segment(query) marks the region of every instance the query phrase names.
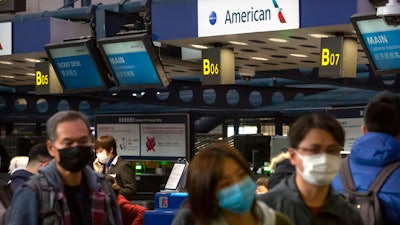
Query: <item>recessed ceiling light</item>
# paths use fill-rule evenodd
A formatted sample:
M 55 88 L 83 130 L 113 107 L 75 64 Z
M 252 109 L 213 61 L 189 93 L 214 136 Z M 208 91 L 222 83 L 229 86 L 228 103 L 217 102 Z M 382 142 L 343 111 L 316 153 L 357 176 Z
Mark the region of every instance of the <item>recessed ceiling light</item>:
M 191 44 L 192 47 L 200 49 L 207 49 L 208 47 L 203 45 L 193 44 Z
M 323 38 L 332 37 L 335 35 L 327 34 L 317 33 L 313 33 L 308 35 L 311 37 L 316 38 Z
M 25 58 L 24 60 L 28 62 L 36 63 L 41 62 L 41 60 L 30 58 Z
M 235 41 L 228 41 L 228 43 L 236 45 L 246 46 L 249 45 L 248 43 Z
M 274 42 L 283 43 L 290 42 L 288 40 L 277 38 L 268 38 L 268 40 Z
M 251 57 L 251 59 L 252 59 L 260 61 L 266 61 L 269 59 L 262 57 Z
M 0 61 L 0 64 L 11 65 L 14 63 L 7 61 Z
M 12 79 L 16 78 L 15 77 L 11 75 L 0 75 L 0 77 Z
M 295 57 L 304 58 L 309 57 L 307 55 L 303 54 L 297 54 L 293 53 L 288 55 Z
M 35 73 L 26 73 L 26 75 L 32 76 L 36 76 Z

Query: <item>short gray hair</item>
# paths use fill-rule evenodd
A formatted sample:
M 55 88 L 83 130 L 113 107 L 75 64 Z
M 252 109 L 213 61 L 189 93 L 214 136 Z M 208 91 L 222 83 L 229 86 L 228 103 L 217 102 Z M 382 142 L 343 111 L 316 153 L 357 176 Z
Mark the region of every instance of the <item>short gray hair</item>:
M 90 124 L 88 119 L 83 113 L 76 111 L 70 110 L 66 110 L 68 111 L 61 111 L 55 114 L 51 117 L 48 120 L 46 124 L 47 138 L 52 142 L 56 141 L 57 136 L 57 132 L 56 130 L 58 125 L 63 122 L 69 121 L 82 120 L 86 125 L 88 129 L 89 134 L 90 132 Z

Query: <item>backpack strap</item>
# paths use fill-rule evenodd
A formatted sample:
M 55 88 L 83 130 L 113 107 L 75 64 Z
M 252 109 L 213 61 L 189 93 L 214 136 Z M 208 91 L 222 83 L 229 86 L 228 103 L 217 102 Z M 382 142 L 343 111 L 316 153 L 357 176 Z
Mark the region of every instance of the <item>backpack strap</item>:
M 400 161 L 396 161 L 398 162 L 394 162 L 385 166 L 377 176 L 375 179 L 375 180 L 371 185 L 369 189 L 371 191 L 375 191 L 373 192 L 378 193 L 381 188 L 387 179 L 394 171 L 394 170 L 400 166 Z
M 384 224 L 381 213 L 379 200 L 378 195 L 378 194 L 380 190 L 383 185 L 393 172 L 394 170 L 400 166 L 400 160 L 396 162 L 392 163 L 385 166 L 380 172 L 377 176 L 374 181 L 370 186 L 368 191 L 373 194 L 375 199 L 374 202 L 375 216 L 376 220 L 376 224 Z
M 39 221 L 44 221 L 45 218 L 47 222 L 48 221 L 53 221 L 48 224 L 59 224 L 60 215 L 60 210 L 56 210 L 57 206 L 56 208 L 56 194 L 54 188 L 52 187 L 44 176 L 44 175 L 39 173 L 39 174 L 28 181 L 27 185 L 31 186 L 35 191 L 37 196 L 39 207 L 38 205 L 39 213 Z
M 343 158 L 342 159 L 339 171 L 343 188 L 343 192 L 344 194 L 349 193 L 349 190 L 351 190 L 355 193 L 356 189 L 352 176 L 349 164 L 349 156 L 347 156 Z

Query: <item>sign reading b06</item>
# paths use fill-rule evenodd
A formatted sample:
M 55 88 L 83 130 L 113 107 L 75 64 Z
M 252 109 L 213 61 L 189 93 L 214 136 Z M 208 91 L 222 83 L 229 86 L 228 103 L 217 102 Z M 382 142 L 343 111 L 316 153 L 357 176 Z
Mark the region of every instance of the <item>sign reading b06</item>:
M 208 75 L 218 75 L 219 73 L 219 64 L 217 63 L 213 63 L 209 60 L 211 59 L 204 58 L 206 59 L 203 59 L 203 75 L 207 76 Z
M 44 85 L 48 85 L 49 83 L 49 75 L 47 74 L 42 74 L 42 72 L 40 71 L 36 71 L 36 84 L 37 86 Z

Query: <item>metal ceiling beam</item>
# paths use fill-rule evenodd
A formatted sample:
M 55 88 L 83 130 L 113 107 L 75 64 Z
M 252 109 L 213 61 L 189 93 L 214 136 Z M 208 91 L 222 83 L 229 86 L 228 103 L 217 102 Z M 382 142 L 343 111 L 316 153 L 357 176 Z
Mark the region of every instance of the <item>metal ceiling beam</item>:
M 181 107 L 191 109 L 241 109 L 253 109 L 264 106 L 274 104 L 274 96 L 282 97 L 284 101 L 292 100 L 298 97 L 320 93 L 332 89 L 326 88 L 305 89 L 282 87 L 260 87 L 236 85 L 226 85 L 204 86 L 199 82 L 193 82 L 173 80 L 166 90 L 153 89 L 141 90 L 120 91 L 115 97 L 109 92 L 104 94 L 103 99 L 117 99 L 122 102 L 128 103 L 138 103 Z M 157 92 L 162 92 L 167 95 L 167 99 L 159 99 Z M 252 98 L 257 98 L 258 104 L 256 105 L 252 104 Z M 131 93 L 139 93 L 135 98 Z M 143 90 L 145 95 L 139 95 Z M 233 105 L 232 102 L 238 101 Z
M 389 90 L 393 92 L 400 92 L 400 79 L 399 75 L 395 75 L 379 76 L 375 75 L 371 72 L 361 72 L 367 76 L 363 76 L 358 71 L 357 78 L 322 78 L 318 76 L 318 68 L 314 68 L 308 73 L 304 73 L 299 70 L 295 69 L 291 70 L 269 71 L 260 71 L 255 73 L 258 78 L 271 78 L 276 77 L 290 79 L 305 82 L 311 84 L 320 84 L 333 85 L 343 87 L 349 87 L 370 90 Z
M 75 8 L 68 8 L 60 10 L 50 11 L 46 11 L 38 13 L 31 13 L 12 15 L 0 15 L 0 22 L 7 22 L 28 20 L 42 18 L 46 18 L 51 17 L 68 20 L 79 21 L 88 21 L 92 18 L 93 7 L 96 10 L 104 10 L 120 12 L 133 13 L 138 12 L 146 7 L 148 0 L 133 0 L 131 1 L 124 1 L 123 4 L 119 3 L 110 4 L 102 5 L 104 4 L 92 5 L 83 7 Z

